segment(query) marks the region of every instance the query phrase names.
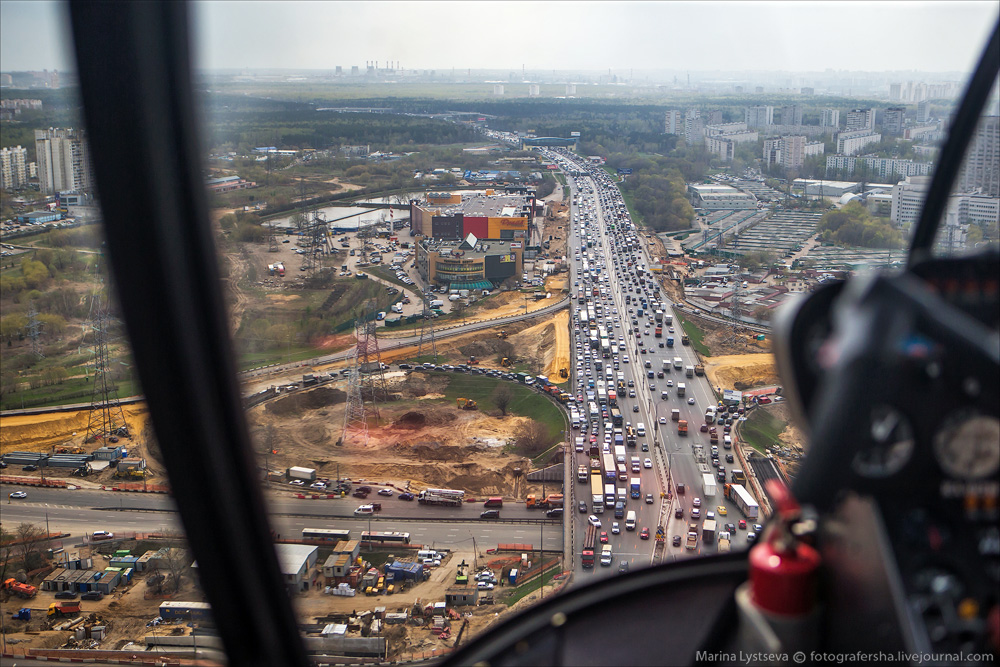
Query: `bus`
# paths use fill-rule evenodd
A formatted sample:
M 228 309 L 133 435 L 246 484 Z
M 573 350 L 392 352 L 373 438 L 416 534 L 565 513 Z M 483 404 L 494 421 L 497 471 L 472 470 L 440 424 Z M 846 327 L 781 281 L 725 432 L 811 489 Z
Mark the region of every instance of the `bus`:
M 402 544 L 406 545 L 410 544 L 410 534 L 406 532 L 395 532 L 367 531 L 362 531 L 361 537 L 363 542 L 386 544 Z
M 315 540 L 333 543 L 349 540 L 350 530 L 344 529 L 303 528 L 301 532 L 302 540 Z

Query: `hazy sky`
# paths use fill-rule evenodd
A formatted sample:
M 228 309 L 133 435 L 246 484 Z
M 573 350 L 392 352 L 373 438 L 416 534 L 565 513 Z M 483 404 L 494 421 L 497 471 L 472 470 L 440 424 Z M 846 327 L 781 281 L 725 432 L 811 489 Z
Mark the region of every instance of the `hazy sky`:
M 243 2 L 233 1 L 194 2 L 198 66 L 212 68 L 281 68 L 326 69 L 365 65 L 366 61 L 398 61 L 405 69 L 550 69 L 763 70 L 868 70 L 962 71 L 972 69 L 1000 11 L 999 2 L 631 2 Z M 71 69 L 62 3 L 4 0 L 0 1 L 0 70 Z

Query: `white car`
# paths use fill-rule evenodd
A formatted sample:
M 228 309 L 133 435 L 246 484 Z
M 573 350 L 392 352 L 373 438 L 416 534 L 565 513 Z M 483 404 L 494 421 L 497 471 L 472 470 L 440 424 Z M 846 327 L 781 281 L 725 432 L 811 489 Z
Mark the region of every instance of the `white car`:
M 619 522 L 615 521 L 612 525 L 611 533 L 614 534 L 620 534 L 620 527 Z
M 600 519 L 595 515 L 590 515 L 588 518 L 588 522 L 596 528 L 600 529 L 602 526 Z
M 644 468 L 648 469 L 652 468 L 652 466 L 651 459 L 647 457 L 647 458 L 644 459 L 643 464 Z
M 9 498 L 16 499 L 22 499 L 27 497 L 27 493 L 24 491 L 15 491 L 9 494 Z
M 662 416 L 660 417 L 659 418 L 659 424 L 666 424 L 666 417 Z
M 694 397 L 690 397 L 688 400 L 688 404 L 690 405 L 694 405 L 695 403 L 695 399 Z
M 667 386 L 669 387 L 673 387 L 674 385 L 674 383 L 672 379 L 667 381 Z

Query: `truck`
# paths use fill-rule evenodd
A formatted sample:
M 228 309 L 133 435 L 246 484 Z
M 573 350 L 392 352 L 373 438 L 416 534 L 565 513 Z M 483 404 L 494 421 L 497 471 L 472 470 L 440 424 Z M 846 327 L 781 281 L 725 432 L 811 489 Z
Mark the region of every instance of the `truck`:
M 641 497 L 641 478 L 637 477 L 631 477 L 630 480 L 630 498 L 637 499 Z
M 596 539 L 596 527 L 592 525 L 588 525 L 583 544 L 582 555 L 582 566 L 586 568 L 594 567 L 595 561 L 595 554 L 594 550 Z
M 400 302 L 398 302 L 393 304 L 390 308 L 391 311 L 395 313 L 399 314 L 403 312 L 403 304 Z
M 683 366 L 683 360 L 679 357 L 674 357 L 673 362 L 673 368 L 676 370 L 681 370 Z
M 655 327 L 654 336 L 656 338 L 662 338 L 662 327 L 658 325 L 658 326 Z
M 604 503 L 606 507 L 613 508 L 616 502 L 616 498 L 617 498 L 615 485 L 612 483 L 605 483 L 604 488 Z
M 716 522 L 714 519 L 704 521 L 702 527 L 702 539 L 706 544 L 710 544 L 714 542 L 716 535 Z
M 587 465 L 579 465 L 577 474 L 579 483 L 586 483 L 589 479 L 590 474 Z
M 49 605 L 47 615 L 51 617 L 54 616 L 66 616 L 81 613 L 81 606 L 79 602 L 56 602 Z
M 632 456 L 630 459 L 630 468 L 633 473 L 641 473 L 641 463 L 638 456 Z
M 604 477 L 606 482 L 614 482 L 617 478 L 617 471 L 613 454 L 607 453 L 602 455 L 602 460 L 604 472 Z
M 694 375 L 694 369 L 693 365 L 687 365 L 685 369 L 685 373 L 686 377 L 693 377 Z
M 595 514 L 600 514 L 604 512 L 603 477 L 599 472 L 591 474 L 591 498 L 592 512 Z
M 686 383 L 678 383 L 677 388 L 677 397 L 684 397 L 686 394 Z
M 690 344 L 690 340 L 688 335 L 687 334 L 683 334 L 681 338 L 682 345 L 687 346 Z
M 673 336 L 668 336 L 666 340 L 666 346 L 670 348 L 674 347 L 674 340 L 675 340 Z
M 315 469 L 296 466 L 287 468 L 286 472 L 288 479 L 297 479 L 310 482 L 316 481 L 317 475 Z
M 3 583 L 3 589 L 8 591 L 19 598 L 27 599 L 34 598 L 37 594 L 38 590 L 35 586 L 28 584 L 19 582 L 13 578 L 8 578 Z
M 706 409 L 705 418 L 705 422 L 710 425 L 715 422 L 716 414 L 716 408 L 713 406 L 711 406 Z
M 429 301 L 428 306 L 430 308 L 442 308 L 444 305 L 444 301 L 439 299 Z
M 656 527 L 655 537 L 655 541 L 658 546 L 662 546 L 665 542 L 665 531 L 664 526 L 660 525 Z
M 730 551 L 731 544 L 730 543 L 730 533 L 727 531 L 723 531 L 718 534 L 718 553 L 725 553 Z
M 563 494 L 550 494 L 543 498 L 538 498 L 533 494 L 529 494 L 526 499 L 526 509 L 551 509 L 564 506 L 564 498 Z
M 688 432 L 688 424 L 687 420 L 678 420 L 678 436 L 687 436 Z
M 616 464 L 619 463 L 625 463 L 627 457 L 626 448 L 623 446 L 615 446 L 614 451 L 615 460 Z
M 727 485 L 730 492 L 730 497 L 747 520 L 756 520 L 759 516 L 759 505 L 749 492 L 740 484 Z
M 465 492 L 461 490 L 445 489 L 426 489 L 418 494 L 417 499 L 420 504 L 461 507 L 465 498 Z
M 671 368 L 670 362 L 668 359 L 664 359 L 663 361 L 662 359 L 662 364 L 661 369 L 665 372 L 670 372 Z
M 694 371 L 695 375 L 700 376 L 704 376 L 705 372 L 704 365 L 700 363 L 695 365 L 694 366 Z
M 691 550 L 697 549 L 698 541 L 698 524 L 693 522 L 689 524 L 689 525 L 686 537 L 686 549 Z
M 672 409 L 671 412 L 671 417 L 672 421 L 679 421 L 680 419 L 680 410 L 678 409 Z
M 704 496 L 709 497 L 714 497 L 716 494 L 716 483 L 714 477 L 709 473 L 703 473 L 703 482 Z
M 623 422 L 623 419 L 620 411 L 618 407 L 612 407 L 610 410 L 610 416 L 612 420 L 612 424 L 615 426 L 621 426 Z
M 668 313 L 664 313 L 664 324 L 667 326 L 672 326 L 673 324 L 673 318 L 672 314 Z
M 745 474 L 742 469 L 736 469 L 734 468 L 731 472 L 731 479 L 733 483 L 740 484 L 745 484 L 746 480 Z
M 654 318 L 657 323 L 662 323 L 663 321 L 664 314 L 662 310 L 656 310 L 654 314 Z

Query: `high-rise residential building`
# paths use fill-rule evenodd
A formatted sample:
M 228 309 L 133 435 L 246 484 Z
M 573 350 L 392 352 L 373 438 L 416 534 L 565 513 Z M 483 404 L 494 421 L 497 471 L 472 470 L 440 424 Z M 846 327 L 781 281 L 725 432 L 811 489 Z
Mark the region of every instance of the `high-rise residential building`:
M 717 125 L 723 123 L 723 114 L 721 109 L 708 110 L 703 116 L 703 119 L 706 125 Z
M 846 122 L 846 129 L 849 131 L 853 130 L 874 129 L 875 123 L 875 110 L 871 108 L 866 109 L 855 109 L 848 112 Z
M 821 121 L 820 125 L 823 127 L 839 128 L 839 110 L 831 108 L 824 108 L 821 113 Z
M 792 169 L 801 168 L 804 163 L 804 154 L 807 138 L 804 136 L 793 136 L 781 136 L 781 164 L 784 169 Z
M 794 105 L 786 105 L 781 108 L 781 124 L 788 126 L 797 126 L 802 124 L 802 107 L 796 104 Z
M 679 135 L 684 133 L 684 115 L 678 110 L 671 110 L 666 112 L 665 123 L 665 134 Z
M 851 155 L 861 152 L 867 146 L 881 141 L 881 134 L 866 129 L 851 131 L 846 131 L 838 133 L 836 137 L 837 145 L 836 151 L 838 154 Z
M 500 96 L 504 95 L 504 85 L 500 84 L 494 84 L 493 89 L 493 95 Z
M 80 130 L 57 128 L 50 128 L 46 130 L 35 130 L 36 156 L 38 168 L 40 192 L 45 195 L 68 190 L 89 191 L 93 188 L 93 171 L 84 131 Z
M 885 110 L 883 124 L 882 126 L 885 133 L 896 136 L 901 135 L 904 127 L 905 109 L 901 107 L 892 107 Z
M 566 84 L 565 91 L 566 96 L 576 96 L 576 84 Z
M 701 141 L 704 135 L 704 124 L 700 116 L 700 110 L 692 109 L 686 113 L 684 121 L 684 132 L 685 142 L 689 145 L 693 145 L 697 142 Z
M 981 194 L 995 197 L 1000 196 L 1000 116 L 986 116 L 980 119 L 979 125 L 970 145 L 956 184 L 958 191 L 968 193 L 977 192 Z
M 814 95 L 816 90 L 812 87 L 802 87 L 800 90 L 800 94 L 804 95 Z
M 540 86 L 537 84 L 529 84 L 529 88 L 528 93 L 530 97 L 538 97 L 540 94 Z
M 889 89 L 889 99 L 893 101 L 900 101 L 902 94 L 902 83 L 891 83 Z
M 929 101 L 925 100 L 921 100 L 917 105 L 916 119 L 918 123 L 926 123 L 930 118 L 930 108 Z
M 771 106 L 755 106 L 745 108 L 745 122 L 748 127 L 761 127 L 768 126 L 773 124 L 773 114 L 774 108 Z
M 763 155 L 763 162 L 766 167 L 770 167 L 781 163 L 781 137 L 764 138 Z
M 28 181 L 27 166 L 27 150 L 20 145 L 13 147 L 0 149 L 0 188 L 13 189 L 25 187 Z

